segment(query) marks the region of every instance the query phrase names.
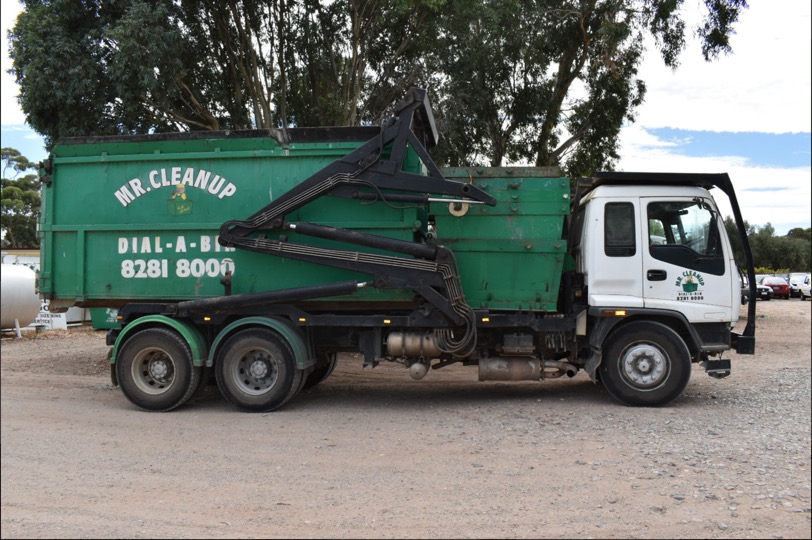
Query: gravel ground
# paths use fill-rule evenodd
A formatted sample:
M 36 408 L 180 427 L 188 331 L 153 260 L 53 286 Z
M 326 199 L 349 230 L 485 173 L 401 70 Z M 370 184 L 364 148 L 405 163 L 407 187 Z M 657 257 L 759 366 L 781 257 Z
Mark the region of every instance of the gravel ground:
M 731 355 L 734 373 L 725 380 L 710 379 L 698 365 L 684 395 L 667 408 L 643 409 L 620 406 L 582 373 L 570 380 L 510 383 L 478 382 L 476 368 L 452 367 L 430 373 L 423 381 L 413 381 L 399 364 L 362 370 L 360 357 L 342 356 L 335 373 L 321 385 L 302 393 L 277 413 L 242 414 L 222 399 L 214 385 L 187 405 L 168 414 L 136 411 L 109 381 L 103 333 L 80 327 L 17 339 L 10 335 L 2 339 L 2 538 L 250 538 L 254 537 L 415 538 L 567 537 L 610 538 L 810 538 L 810 365 L 810 302 L 774 300 L 758 303 L 757 355 Z

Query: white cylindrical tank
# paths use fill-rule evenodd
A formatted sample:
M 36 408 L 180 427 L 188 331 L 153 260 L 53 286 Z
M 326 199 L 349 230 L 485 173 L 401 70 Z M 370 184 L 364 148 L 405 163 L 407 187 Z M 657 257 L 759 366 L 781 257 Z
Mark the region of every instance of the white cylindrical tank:
M 19 323 L 20 327 L 28 326 L 32 323 L 40 312 L 41 302 L 36 290 L 36 273 L 28 267 L 23 265 L 1 264 L 0 279 L 2 286 L 0 301 L 0 312 L 1 316 L 0 327 L 6 329 L 15 327 L 15 318 Z

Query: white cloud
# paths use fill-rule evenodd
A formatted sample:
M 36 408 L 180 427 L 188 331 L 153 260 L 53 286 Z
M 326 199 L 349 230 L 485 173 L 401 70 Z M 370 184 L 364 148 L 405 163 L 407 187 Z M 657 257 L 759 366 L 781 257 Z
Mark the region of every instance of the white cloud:
M 770 222 L 778 235 L 784 235 L 791 229 L 797 227 L 810 228 L 810 201 L 812 197 L 810 182 L 812 171 L 811 167 L 784 168 L 739 166 L 732 162 L 727 171 L 730 175 L 735 187 L 744 218 L 752 225 L 764 225 Z
M 647 127 L 671 127 L 689 130 L 776 133 L 810 132 L 812 124 L 812 27 L 810 15 L 812 8 L 807 0 L 783 0 L 770 2 L 754 1 L 742 14 L 731 39 L 732 54 L 707 63 L 702 59 L 698 40 L 690 38 L 687 48 L 680 57 L 681 64 L 675 72 L 665 67 L 655 48 L 650 46 L 640 71 L 640 77 L 647 83 L 648 93 L 637 120 L 638 124 Z M 685 7 L 685 18 L 694 23 L 698 22 L 702 7 L 697 0 L 688 0 Z
M 728 173 L 735 186 L 744 218 L 752 225 L 772 224 L 780 236 L 795 227 L 809 228 L 811 219 L 810 186 L 812 175 L 811 167 L 773 168 L 754 166 L 746 155 L 734 156 L 690 157 L 670 152 L 679 142 L 660 140 L 645 128 L 671 128 L 690 131 L 782 133 L 809 133 L 812 129 L 812 27 L 809 0 L 781 0 L 772 2 L 752 1 L 742 15 L 731 40 L 733 54 L 711 62 L 704 62 L 697 40 L 692 39 L 680 58 L 682 64 L 675 72 L 665 68 L 655 49 L 651 46 L 638 74 L 647 83 L 648 91 L 635 123 L 622 130 L 620 170 L 633 171 Z M 684 17 L 695 25 L 699 20 L 702 7 L 700 0 L 687 0 Z M 722 194 L 718 197 L 724 215 L 733 215 Z M 756 188 L 770 190 L 752 191 Z
M 2 0 L 0 7 L 0 21 L 2 25 L 2 42 L 3 52 L 0 58 L 0 68 L 2 72 L 0 76 L 0 120 L 3 125 L 22 125 L 25 121 L 25 117 L 17 101 L 19 89 L 14 79 L 8 72 L 11 67 L 11 60 L 8 55 L 9 45 L 6 33 L 12 28 L 22 7 L 17 0 Z
M 621 170 L 648 172 L 728 173 L 733 183 L 744 219 L 752 225 L 762 226 L 771 223 L 777 235 L 785 235 L 792 227 L 810 228 L 810 211 L 812 167 L 785 168 L 754 166 L 746 156 L 724 156 L 694 157 L 672 153 L 672 144 L 661 141 L 639 126 L 632 126 L 625 129 L 622 135 L 624 153 Z M 724 216 L 732 216 L 732 210 L 724 194 L 715 191 L 714 195 Z

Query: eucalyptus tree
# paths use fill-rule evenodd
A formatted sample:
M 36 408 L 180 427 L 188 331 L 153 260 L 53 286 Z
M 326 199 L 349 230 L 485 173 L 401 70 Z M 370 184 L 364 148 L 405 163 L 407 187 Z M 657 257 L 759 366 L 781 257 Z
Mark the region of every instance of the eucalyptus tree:
M 268 128 L 295 125 L 352 125 L 380 117 L 382 104 L 398 83 L 383 83 L 383 77 L 402 78 L 398 65 L 404 55 L 415 54 L 425 4 L 416 1 L 350 0 L 319 1 L 312 0 L 24 0 L 24 8 L 9 36 L 14 75 L 21 88 L 20 102 L 30 124 L 52 144 L 58 137 L 169 131 Z
M 40 205 L 41 201 L 39 180 L 36 171 L 36 165 L 31 162 L 16 149 L 5 147 L 0 152 L 2 160 L 2 182 L 0 186 L 0 230 L 2 230 L 2 247 L 7 248 L 35 248 L 39 246 L 39 240 L 36 230 L 37 222 L 40 215 Z
M 349 125 L 377 123 L 410 86 L 428 87 L 443 137 L 434 157 L 438 162 L 456 165 L 520 163 L 563 166 L 573 177 L 614 166 L 621 125 L 632 120 L 645 95 L 645 82 L 637 77 L 646 35 L 652 35 L 666 65 L 676 68 L 689 31 L 680 13 L 685 0 L 33 0 L 24 0 L 24 9 L 9 35 L 12 71 L 21 87 L 20 102 L 30 125 L 52 143 L 57 137 L 170 131 Z M 705 0 L 706 18 L 695 31 L 707 60 L 730 51 L 729 39 L 745 0 Z
M 9 35 L 13 72 L 21 88 L 20 101 L 29 123 L 51 143 L 59 136 L 98 135 L 160 131 L 261 128 L 275 126 L 272 88 L 279 73 L 275 58 L 281 44 L 276 40 L 279 14 L 285 0 L 259 1 L 120 0 L 115 2 L 99 0 L 28 1 Z
M 499 165 L 506 161 L 541 165 L 563 165 L 573 176 L 611 167 L 617 159 L 618 137 L 622 123 L 634 121 L 636 108 L 643 102 L 646 86 L 638 76 L 646 35 L 651 35 L 666 66 L 676 69 L 690 29 L 681 16 L 682 0 L 448 0 L 443 8 L 434 59 L 438 70 L 442 75 L 439 94 L 439 115 L 449 128 L 445 151 L 448 160 L 456 163 L 475 162 Z M 705 18 L 694 31 L 707 61 L 731 51 L 729 38 L 745 2 L 741 0 L 705 0 Z

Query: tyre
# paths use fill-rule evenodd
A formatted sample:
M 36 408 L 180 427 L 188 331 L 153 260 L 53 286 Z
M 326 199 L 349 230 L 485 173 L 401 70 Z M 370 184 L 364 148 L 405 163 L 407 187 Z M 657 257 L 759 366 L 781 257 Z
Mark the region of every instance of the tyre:
M 327 379 L 333 372 L 337 364 L 338 353 L 333 352 L 328 353 L 319 353 L 317 356 L 317 363 L 313 370 L 307 375 L 304 389 L 312 388 L 313 387 Z
M 225 342 L 215 362 L 215 374 L 218 386 L 224 397 L 243 411 L 252 412 L 268 412 L 278 409 L 302 389 L 302 371 L 296 367 L 294 355 L 286 340 L 273 330 L 262 328 L 250 328 L 236 333 Z
M 801 291 L 799 295 L 800 296 L 800 300 L 803 302 L 806 298 L 803 292 Z
M 201 379 L 198 388 L 191 398 L 192 402 L 201 399 L 209 399 L 210 396 L 217 395 L 219 396 L 219 389 L 213 388 L 211 387 L 216 387 L 216 383 L 213 371 L 214 367 L 200 367 L 201 370 Z
M 183 404 L 190 399 L 199 387 L 201 379 L 201 368 L 194 366 L 190 348 L 183 338 L 174 331 L 164 328 L 149 328 L 138 332 L 127 340 L 120 349 L 116 362 L 116 375 L 122 391 L 127 399 L 139 408 L 150 411 L 169 411 Z
M 669 403 L 681 395 L 690 379 L 691 369 L 691 356 L 686 344 L 674 330 L 660 323 L 652 322 L 637 322 L 622 327 L 608 337 L 599 371 L 601 381 L 609 394 L 622 403 L 635 406 L 661 406 Z

